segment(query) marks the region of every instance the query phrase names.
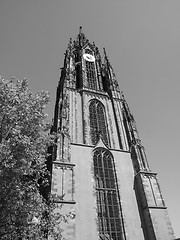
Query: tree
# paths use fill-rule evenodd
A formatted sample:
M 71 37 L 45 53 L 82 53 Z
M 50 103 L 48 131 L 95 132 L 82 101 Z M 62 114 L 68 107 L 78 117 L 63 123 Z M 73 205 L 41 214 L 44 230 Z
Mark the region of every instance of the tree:
M 1 78 L 0 81 L 0 239 L 4 240 L 29 239 L 44 239 L 48 224 L 50 224 L 47 217 L 51 206 L 40 192 L 40 186 L 44 186 L 48 183 L 47 179 L 48 173 L 46 165 L 46 160 L 47 148 L 52 142 L 51 137 L 46 133 L 50 126 L 46 121 L 46 117 L 44 110 L 49 101 L 49 97 L 48 93 L 43 91 L 35 94 L 34 95 L 28 86 L 28 82 L 26 79 L 22 80 L 17 80 L 13 79 L 9 80 L 5 80 Z

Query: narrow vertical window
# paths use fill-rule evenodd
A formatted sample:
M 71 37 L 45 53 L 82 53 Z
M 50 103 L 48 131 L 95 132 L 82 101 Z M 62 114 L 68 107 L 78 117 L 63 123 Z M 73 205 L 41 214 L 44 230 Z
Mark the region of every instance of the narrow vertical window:
M 107 125 L 106 119 L 104 106 L 97 100 L 92 100 L 89 107 L 90 117 L 90 126 L 91 138 L 92 144 L 96 144 L 98 140 L 99 134 L 101 134 L 102 138 L 106 145 L 109 145 Z
M 94 166 L 94 170 L 96 189 L 97 210 L 98 218 L 98 224 L 99 236 L 102 240 L 106 239 L 111 240 L 109 239 L 116 240 L 124 240 L 124 235 L 122 219 L 120 211 L 120 204 L 117 186 L 116 175 L 114 167 L 113 158 L 109 151 L 103 149 L 99 149 L 94 152 L 93 160 Z
M 95 74 L 95 67 L 94 62 L 86 61 L 86 70 L 87 78 L 88 88 L 95 90 L 97 90 L 97 86 Z

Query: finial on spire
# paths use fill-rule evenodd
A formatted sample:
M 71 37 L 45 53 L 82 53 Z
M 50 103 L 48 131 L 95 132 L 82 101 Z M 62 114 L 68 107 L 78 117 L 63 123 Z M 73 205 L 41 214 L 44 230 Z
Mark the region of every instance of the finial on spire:
M 74 46 L 82 48 L 80 47 L 82 47 L 86 44 L 88 43 L 88 39 L 86 38 L 84 32 L 83 34 L 82 26 L 79 27 L 79 32 L 75 41 L 74 42 Z
M 104 55 L 104 59 L 109 66 L 109 61 L 107 55 L 106 50 L 107 49 L 103 48 Z
M 80 26 L 79 29 L 79 33 L 81 36 L 82 32 L 82 26 Z
M 72 38 L 70 38 L 68 46 L 70 49 L 72 46 Z
M 84 34 L 82 30 L 82 26 L 80 26 L 79 29 L 79 33 L 77 39 L 79 43 L 79 47 L 80 45 L 82 47 L 85 43 L 86 45 L 86 40 L 88 39 L 86 39 Z
M 104 55 L 107 60 L 108 58 L 107 57 L 106 50 L 107 49 L 103 48 Z
M 121 94 L 124 98 L 124 94 L 123 91 L 121 91 Z

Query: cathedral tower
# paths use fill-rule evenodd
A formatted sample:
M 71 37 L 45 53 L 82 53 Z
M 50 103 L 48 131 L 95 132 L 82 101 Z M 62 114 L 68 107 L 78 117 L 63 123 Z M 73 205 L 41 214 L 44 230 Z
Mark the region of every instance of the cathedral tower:
M 62 206 L 61 212 L 65 213 L 72 212 L 75 214 L 75 218 L 66 223 L 61 225 L 63 229 L 62 235 L 68 240 L 174 240 L 173 232 L 167 212 L 166 206 L 161 193 L 157 178 L 157 174 L 151 171 L 148 164 L 144 148 L 138 134 L 134 118 L 131 113 L 127 103 L 119 87 L 115 74 L 104 49 L 103 59 L 101 56 L 98 49 L 95 44 L 91 44 L 85 36 L 80 26 L 80 31 L 75 41 L 70 40 L 65 56 L 57 91 L 54 119 L 53 131 L 58 134 L 57 145 L 52 152 L 52 175 L 51 192 L 56 202 Z

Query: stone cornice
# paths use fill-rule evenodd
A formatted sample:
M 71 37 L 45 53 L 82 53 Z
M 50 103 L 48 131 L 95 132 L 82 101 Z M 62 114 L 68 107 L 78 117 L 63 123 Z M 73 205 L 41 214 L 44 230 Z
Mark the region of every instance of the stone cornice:
M 72 143 L 71 141 L 71 145 L 75 145 L 81 147 L 83 147 L 81 146 L 95 149 L 97 147 L 93 145 L 89 145 L 78 143 Z M 109 151 L 115 151 L 119 152 L 130 153 L 130 151 L 119 149 L 108 148 Z

